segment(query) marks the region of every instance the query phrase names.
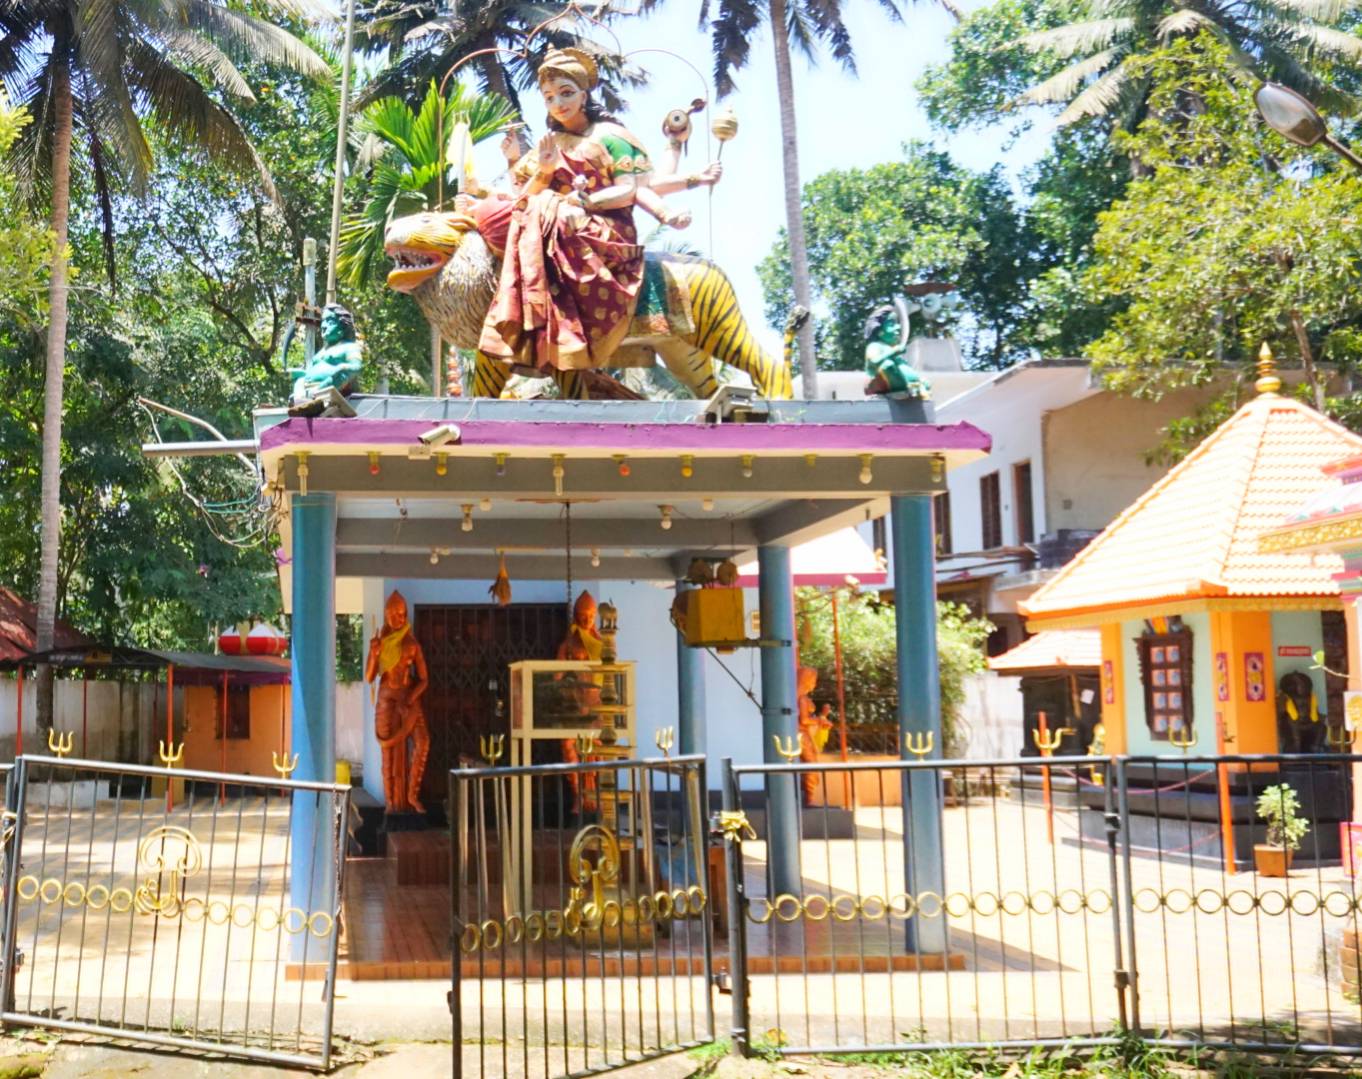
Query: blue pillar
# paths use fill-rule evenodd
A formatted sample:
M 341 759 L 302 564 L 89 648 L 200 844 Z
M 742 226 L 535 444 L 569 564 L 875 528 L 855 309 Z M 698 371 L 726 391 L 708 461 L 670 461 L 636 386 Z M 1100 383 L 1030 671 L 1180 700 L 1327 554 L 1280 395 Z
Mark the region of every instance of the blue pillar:
M 333 782 L 335 778 L 335 610 L 334 601 L 336 509 L 334 494 L 295 495 L 292 502 L 292 613 L 291 636 L 292 670 L 292 752 L 298 756 L 294 779 Z M 335 873 L 330 798 L 309 792 L 294 793 L 291 848 L 290 904 L 308 913 L 335 910 L 334 886 Z M 307 951 L 308 961 L 325 959 L 324 945 L 314 941 Z M 307 933 L 294 935 L 294 959 L 301 958 Z
M 677 751 L 682 755 L 706 753 L 707 735 L 705 721 L 705 689 L 703 664 L 704 654 L 702 649 L 688 647 L 683 636 L 678 630 L 676 634 L 677 648 L 678 711 Z M 677 581 L 677 592 L 686 588 L 685 581 Z
M 918 759 L 907 750 L 906 740 L 911 737 L 919 747 L 929 737 L 933 748 L 923 759 L 941 759 L 944 753 L 936 631 L 935 552 L 932 499 L 929 495 L 895 496 L 891 501 L 893 560 L 896 620 L 899 752 L 902 759 Z M 942 825 L 942 794 L 940 773 L 934 770 L 906 771 L 903 782 L 905 889 L 910 896 L 933 892 L 944 902 L 945 890 Z M 947 926 L 943 910 L 935 917 L 916 916 L 905 923 L 908 948 L 936 954 L 946 950 Z
M 785 763 L 776 751 L 775 738 L 779 737 L 782 744 L 798 746 L 796 676 L 793 643 L 795 633 L 790 552 L 788 547 L 764 546 L 758 547 L 760 625 L 762 638 L 785 641 L 781 646 L 761 648 L 762 749 L 765 762 Z M 799 851 L 800 813 L 797 776 L 788 774 L 767 777 L 767 844 L 770 895 L 802 894 Z

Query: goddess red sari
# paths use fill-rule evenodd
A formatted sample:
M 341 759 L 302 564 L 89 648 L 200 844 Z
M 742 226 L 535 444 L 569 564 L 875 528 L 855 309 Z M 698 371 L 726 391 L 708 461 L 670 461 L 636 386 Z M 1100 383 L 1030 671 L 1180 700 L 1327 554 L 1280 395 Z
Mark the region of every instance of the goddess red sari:
M 648 173 L 651 166 L 639 143 L 619 125 L 600 121 L 580 136 L 558 131 L 559 162 L 549 187 L 512 213 L 497 293 L 485 321 L 479 346 L 482 352 L 507 363 L 535 368 L 544 373 L 605 366 L 629 327 L 643 275 L 643 248 L 638 244 L 631 206 L 589 212 L 564 201 L 578 177 L 584 177 L 586 195 L 607 188 L 632 174 Z

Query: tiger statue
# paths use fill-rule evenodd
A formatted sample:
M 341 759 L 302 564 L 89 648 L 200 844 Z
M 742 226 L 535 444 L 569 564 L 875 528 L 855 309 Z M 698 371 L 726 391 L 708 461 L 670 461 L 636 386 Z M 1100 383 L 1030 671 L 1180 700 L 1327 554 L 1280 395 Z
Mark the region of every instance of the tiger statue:
M 647 251 L 639 305 L 648 304 L 647 312 L 636 308 L 630 334 L 611 357 L 610 367 L 651 366 L 657 354 L 671 374 L 700 399 L 712 397 L 720 387 L 715 360 L 747 373 L 759 395 L 772 399 L 789 399 L 794 395 L 788 356 L 777 362 L 758 344 L 741 312 L 731 283 L 716 265 L 699 257 Z M 500 260 L 481 235 L 473 218 L 457 212 L 423 212 L 392 220 L 385 232 L 385 253 L 395 263 L 387 278 L 388 287 L 411 296 L 446 343 L 476 352 L 471 389 L 474 396 L 499 397 L 513 371 L 508 366 L 477 351 L 483 320 L 492 303 L 500 274 Z M 596 371 L 561 371 L 554 376 L 564 397 L 618 396 L 605 384 L 619 385 Z

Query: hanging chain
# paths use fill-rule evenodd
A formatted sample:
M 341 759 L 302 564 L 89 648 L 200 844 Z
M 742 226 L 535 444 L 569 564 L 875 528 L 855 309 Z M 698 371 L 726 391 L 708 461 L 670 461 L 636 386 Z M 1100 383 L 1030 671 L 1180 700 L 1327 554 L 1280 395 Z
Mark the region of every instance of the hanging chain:
M 566 578 L 566 604 L 569 621 L 572 621 L 573 607 L 572 549 L 572 528 L 571 501 L 564 503 L 565 513 Z

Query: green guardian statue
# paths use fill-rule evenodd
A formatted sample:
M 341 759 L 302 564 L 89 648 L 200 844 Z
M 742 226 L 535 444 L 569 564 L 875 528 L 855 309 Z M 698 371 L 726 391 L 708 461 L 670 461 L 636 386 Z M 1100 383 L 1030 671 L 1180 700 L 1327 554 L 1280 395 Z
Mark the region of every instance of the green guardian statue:
M 926 400 L 930 398 L 930 385 L 910 364 L 906 352 L 910 337 L 909 318 L 916 305 L 910 305 L 905 297 L 899 296 L 890 304 L 881 305 L 873 311 L 864 324 L 865 350 L 865 372 L 872 377 L 865 390 L 872 394 L 893 394 Z
M 353 316 L 348 309 L 332 302 L 322 309 L 320 320 L 320 333 L 323 345 L 302 368 L 288 365 L 288 352 L 295 336 L 297 321 L 289 326 L 282 345 L 281 360 L 290 376 L 294 379 L 289 405 L 289 414 L 297 416 L 320 416 L 355 415 L 345 398 L 355 387 L 363 361 L 363 347 L 357 340 Z

